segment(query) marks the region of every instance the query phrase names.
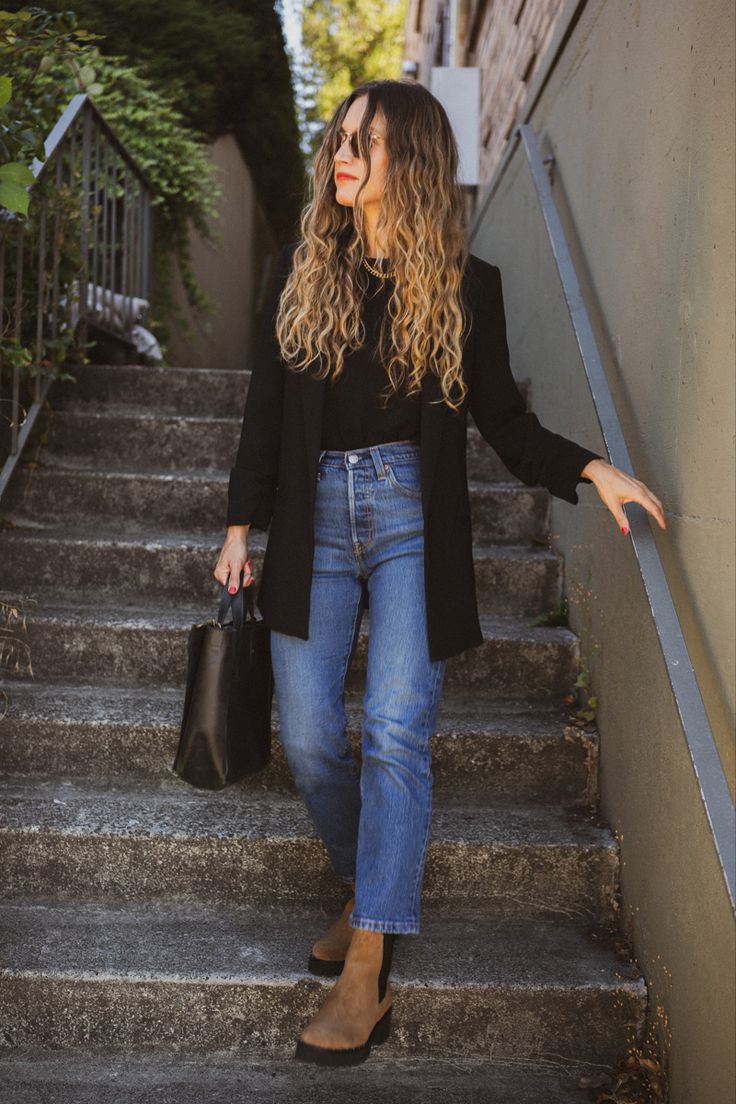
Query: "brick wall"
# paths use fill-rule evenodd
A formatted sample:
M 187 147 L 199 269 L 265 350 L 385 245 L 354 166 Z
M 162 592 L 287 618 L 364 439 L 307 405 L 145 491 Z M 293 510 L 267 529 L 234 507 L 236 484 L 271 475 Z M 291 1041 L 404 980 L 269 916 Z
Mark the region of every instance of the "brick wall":
M 475 194 L 482 194 L 505 150 L 520 107 L 545 55 L 563 7 L 563 0 L 458 0 L 456 42 L 453 58 L 448 49 L 445 15 L 447 0 L 410 0 L 407 13 L 404 60 L 417 63 L 417 79 L 429 88 L 431 67 L 437 65 L 477 66 L 481 69 L 480 184 Z

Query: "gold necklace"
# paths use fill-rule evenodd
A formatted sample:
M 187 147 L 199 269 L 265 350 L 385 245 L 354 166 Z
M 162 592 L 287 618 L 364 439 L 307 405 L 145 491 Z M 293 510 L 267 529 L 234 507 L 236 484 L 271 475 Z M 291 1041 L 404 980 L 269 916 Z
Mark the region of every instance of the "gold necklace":
M 367 260 L 363 257 L 363 263 L 368 270 L 374 275 L 379 277 L 382 279 L 386 279 L 394 276 L 396 269 L 386 272 L 380 271 L 369 264 Z

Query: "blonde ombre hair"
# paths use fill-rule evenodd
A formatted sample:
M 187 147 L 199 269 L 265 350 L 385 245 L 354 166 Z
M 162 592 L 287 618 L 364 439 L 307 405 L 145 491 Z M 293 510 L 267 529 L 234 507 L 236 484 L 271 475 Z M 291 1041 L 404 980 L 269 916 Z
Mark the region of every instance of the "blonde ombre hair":
M 369 135 L 374 115 L 379 108 L 386 122 L 387 167 L 377 230 L 379 240 L 390 242 L 389 254 L 395 279 L 379 336 L 380 355 L 388 375 L 388 391 L 416 392 L 425 370 L 437 373 L 444 401 L 455 410 L 462 402 L 468 389 L 462 377 L 462 351 L 467 321 L 461 294 L 461 282 L 468 256 L 462 192 L 457 182 L 458 152 L 450 122 L 440 102 L 420 84 L 403 79 L 369 81 L 354 89 L 333 114 L 314 159 L 311 198 L 300 217 L 300 240 L 281 296 L 276 322 L 276 334 L 284 362 L 294 370 L 304 370 L 321 358 L 317 379 L 342 373 L 345 351 L 363 346 L 366 336 L 359 311 L 370 278 L 361 261 L 367 252 L 360 195 L 370 174 Z M 352 102 L 364 94 L 368 101 L 357 134 L 359 153 L 367 168 L 352 206 L 339 204 L 335 197 L 334 164 L 342 123 Z

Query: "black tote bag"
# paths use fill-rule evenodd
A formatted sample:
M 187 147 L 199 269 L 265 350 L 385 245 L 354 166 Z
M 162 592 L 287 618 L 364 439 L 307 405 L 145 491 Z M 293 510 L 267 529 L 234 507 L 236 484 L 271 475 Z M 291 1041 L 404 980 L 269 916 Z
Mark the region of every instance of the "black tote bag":
M 224 587 L 217 618 L 191 627 L 188 640 L 188 659 L 186 689 L 178 748 L 172 769 L 183 779 L 199 789 L 220 789 L 246 775 L 255 773 L 269 764 L 271 753 L 271 715 L 274 684 L 271 662 L 269 628 L 262 619 L 255 616 L 253 592 L 256 584 L 244 587 L 242 570 L 240 584 L 234 596 Z M 224 623 L 228 612 L 232 613 L 231 621 Z M 249 617 L 244 616 L 244 602 Z

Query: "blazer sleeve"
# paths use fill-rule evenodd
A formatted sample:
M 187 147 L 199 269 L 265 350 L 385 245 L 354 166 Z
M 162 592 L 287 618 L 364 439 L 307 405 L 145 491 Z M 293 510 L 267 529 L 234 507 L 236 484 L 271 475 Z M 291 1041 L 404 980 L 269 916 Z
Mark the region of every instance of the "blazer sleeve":
M 501 276 L 498 266 L 482 262 L 477 301 L 476 335 L 469 388 L 469 410 L 482 436 L 495 450 L 506 467 L 525 484 L 544 486 L 555 496 L 574 504 L 578 504 L 577 483 L 593 481 L 579 474 L 590 460 L 604 457 L 544 427 L 533 412 L 528 410 L 512 374 L 510 364 Z
M 251 376 L 246 396 L 239 443 L 234 463 L 229 476 L 226 526 L 250 524 L 253 528 L 265 530 L 269 525 L 273 510 L 277 481 L 283 406 L 284 368 L 275 332 L 275 323 L 281 294 L 290 270 L 295 242 L 281 249 L 272 272 L 253 351 Z

